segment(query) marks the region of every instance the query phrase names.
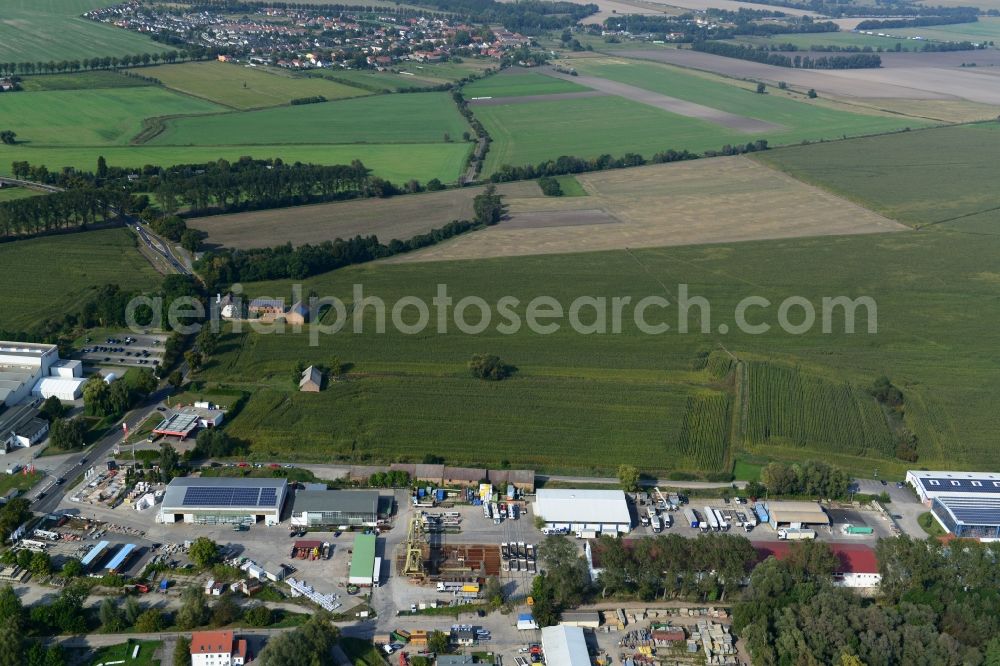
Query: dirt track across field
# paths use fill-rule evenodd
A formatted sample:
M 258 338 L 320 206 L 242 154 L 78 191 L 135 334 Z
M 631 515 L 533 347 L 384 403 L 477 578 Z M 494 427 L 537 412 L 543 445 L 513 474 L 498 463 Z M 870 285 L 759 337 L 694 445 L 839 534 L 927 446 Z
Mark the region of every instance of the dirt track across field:
M 531 95 L 498 97 L 471 99 L 467 100 L 470 106 L 491 106 L 528 103 L 542 101 L 558 101 L 602 96 L 607 96 L 608 93 L 597 90 L 575 92 Z
M 881 54 L 887 66 L 876 69 L 822 70 L 785 68 L 685 49 L 664 48 L 656 50 L 625 50 L 614 52 L 617 56 L 650 60 L 703 70 L 737 78 L 759 80 L 773 83 L 782 81 L 801 89 L 813 88 L 822 93 L 848 98 L 943 99 L 963 99 L 979 103 L 1000 105 L 1000 88 L 984 85 L 974 68 L 959 68 L 963 59 L 991 63 L 1000 56 L 1000 52 L 981 51 L 952 53 Z
M 906 227 L 853 203 L 806 184 L 745 157 L 725 157 L 576 175 L 588 195 L 580 197 L 505 197 L 510 217 L 494 226 L 416 252 L 387 259 L 395 263 L 580 252 L 630 248 L 704 244 L 811 236 L 877 233 L 902 230 Z
M 710 122 L 746 133 L 768 132 L 785 129 L 782 125 L 734 114 L 615 81 L 599 77 L 584 75 L 574 76 L 557 71 L 546 67 L 545 74 L 583 85 L 605 93 L 618 96 L 680 115 Z

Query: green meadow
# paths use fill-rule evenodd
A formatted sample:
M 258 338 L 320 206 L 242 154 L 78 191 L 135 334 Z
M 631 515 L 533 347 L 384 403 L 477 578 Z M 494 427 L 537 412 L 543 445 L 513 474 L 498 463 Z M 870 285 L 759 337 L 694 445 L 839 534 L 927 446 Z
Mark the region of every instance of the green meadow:
M 902 47 L 911 49 L 921 47 L 920 43 L 904 39 L 896 39 L 845 31 L 830 33 L 815 33 L 777 34 L 770 37 L 763 37 L 741 36 L 731 41 L 761 46 L 770 46 L 780 44 L 792 44 L 800 49 L 807 50 L 814 46 L 867 47 L 874 49 L 880 47 L 884 50 L 893 50 L 898 42 Z M 903 31 L 890 30 L 893 35 Z
M 885 136 L 792 147 L 755 156 L 759 161 L 781 169 L 806 182 L 817 185 L 853 200 L 885 215 L 917 227 L 935 225 L 980 234 L 1000 234 L 1000 189 L 983 185 L 1000 179 L 1000 168 L 995 157 L 1000 151 L 1000 123 L 990 123 L 923 130 Z
M 8 201 L 36 196 L 44 196 L 45 192 L 21 187 L 4 187 L 0 189 L 0 202 Z
M 107 88 L 88 90 L 66 90 L 17 93 L 0 97 L 0 125 L 16 132 L 18 141 L 33 145 L 125 145 L 142 130 L 144 118 L 177 114 L 194 114 L 218 112 L 224 109 L 212 103 L 182 95 L 154 86 Z
M 582 85 L 530 71 L 526 72 L 515 71 L 511 74 L 503 74 L 486 78 L 467 85 L 463 88 L 463 94 L 468 99 L 475 97 L 504 97 L 538 95 L 586 91 L 588 88 Z
M 107 0 L 5 0 L 0 8 L 0 61 L 7 62 L 69 60 L 94 57 L 131 55 L 164 51 L 164 46 L 136 33 L 88 20 L 80 16 L 85 12 L 110 5 Z
M 23 240 L 0 244 L 0 264 L 3 268 L 4 289 L 0 298 L 0 330 L 14 331 L 27 330 L 49 318 L 60 318 L 66 313 L 74 311 L 95 288 L 112 282 L 126 289 L 152 289 L 159 283 L 159 276 L 135 248 L 134 237 L 126 230 L 121 228 Z
M 445 142 L 446 135 L 452 140 L 461 141 L 462 134 L 470 129 L 448 93 L 415 93 L 404 95 L 382 95 L 330 102 L 209 116 L 180 118 L 168 121 L 165 130 L 150 142 L 157 145 L 243 145 L 266 144 L 340 144 L 357 143 L 388 144 Z
M 158 146 L 148 145 L 122 146 L 33 146 L 26 144 L 3 147 L 4 160 L 0 162 L 0 173 L 10 173 L 11 161 L 24 160 L 32 164 L 44 164 L 51 170 L 66 166 L 92 171 L 99 156 L 103 155 L 109 165 L 138 168 L 147 164 L 168 165 L 188 163 L 203 163 L 220 159 L 234 161 L 244 156 L 260 159 L 280 158 L 287 162 L 323 164 L 348 164 L 354 159 L 360 160 L 377 175 L 395 183 L 404 183 L 412 178 L 423 182 L 435 178 L 448 182 L 455 181 L 461 173 L 472 144 L 459 140 L 451 143 L 294 145 L 290 144 L 217 146 Z
M 666 149 L 701 151 L 761 139 L 780 145 L 885 132 L 928 125 L 928 120 L 898 116 L 853 113 L 831 107 L 822 101 L 814 102 L 775 88 L 761 96 L 748 87 L 662 65 L 619 59 L 583 59 L 573 62 L 582 73 L 594 75 L 730 112 L 784 125 L 786 129 L 752 135 L 691 117 L 682 116 L 616 96 L 612 96 L 473 107 L 474 112 L 494 139 L 486 161 L 486 174 L 504 164 L 519 165 L 565 156 L 593 157 L 605 153 L 617 156 L 633 151 L 647 157 Z
M 316 96 L 322 96 L 329 100 L 366 95 L 368 91 L 321 78 L 298 77 L 287 73 L 215 61 L 166 65 L 136 70 L 141 75 L 155 78 L 169 88 L 222 105 L 237 109 L 248 109 L 289 104 L 292 99 Z
M 50 74 L 26 76 L 22 78 L 21 85 L 24 92 L 75 90 L 87 90 L 105 88 L 126 88 L 151 86 L 156 84 L 134 77 L 127 76 L 117 71 L 101 70 L 90 71 L 67 74 Z

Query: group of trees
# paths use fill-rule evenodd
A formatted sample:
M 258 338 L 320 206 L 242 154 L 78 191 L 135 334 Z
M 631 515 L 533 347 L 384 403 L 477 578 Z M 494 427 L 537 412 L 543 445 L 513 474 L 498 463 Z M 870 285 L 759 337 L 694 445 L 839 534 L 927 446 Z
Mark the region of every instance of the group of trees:
M 468 365 L 470 371 L 473 376 L 479 379 L 491 381 L 499 381 L 507 378 L 511 376 L 517 371 L 516 367 L 505 362 L 498 356 L 492 354 L 475 354 L 469 362 Z
M 394 239 L 387 245 L 381 244 L 376 236 L 359 236 L 346 240 L 325 241 L 317 245 L 306 244 L 293 249 L 290 243 L 278 247 L 243 250 L 222 249 L 209 251 L 195 263 L 195 269 L 210 289 L 223 288 L 231 283 L 276 279 L 299 279 L 345 267 L 399 254 L 435 244 L 475 228 L 471 221 L 454 221 L 443 226 L 405 241 Z
M 33 633 L 37 633 L 45 625 L 35 625 L 36 614 L 34 607 L 29 614 L 10 585 L 6 583 L 0 590 L 0 666 L 63 666 L 68 662 L 58 643 L 46 648 L 41 641 L 28 637 Z M 60 616 L 65 609 L 64 592 L 49 607 L 59 607 Z M 82 612 L 82 597 L 79 608 Z
M 248 442 L 232 437 L 223 430 L 216 428 L 208 428 L 200 431 L 196 438 L 196 444 L 193 450 L 193 457 L 203 459 L 228 457 L 249 450 Z
M 139 191 L 150 191 L 162 211 L 169 215 L 177 212 L 183 206 L 199 213 L 219 213 L 284 207 L 309 203 L 367 196 L 389 196 L 401 191 L 388 181 L 372 176 L 370 170 L 357 160 L 348 165 L 285 164 L 281 159 L 261 160 L 242 158 L 232 163 L 223 159 L 203 164 L 177 165 L 149 173 L 143 172 L 131 185 Z
M 4 130 L 0 132 L 0 142 L 6 145 L 14 145 L 16 142 L 16 133 L 11 130 Z
M 781 67 L 811 69 L 852 69 L 881 67 L 881 58 L 877 54 L 867 53 L 854 53 L 850 55 L 826 56 L 814 57 L 797 55 L 793 57 L 772 51 L 768 48 L 712 41 L 700 41 L 692 43 L 691 49 L 722 56 L 752 61 Z
M 383 488 L 405 488 L 410 486 L 411 479 L 408 473 L 403 471 L 389 471 L 385 472 L 377 472 L 371 475 L 368 479 L 368 484 L 370 487 Z
M 115 223 L 120 213 L 132 210 L 132 196 L 120 189 L 88 187 L 0 202 L 0 238 L 52 232 L 58 230 L 77 228 L 84 228 L 89 225 Z
M 602 570 L 597 583 L 601 597 L 619 595 L 636 596 L 644 600 L 680 598 L 704 601 L 724 600 L 728 593 L 739 589 L 758 556 L 750 541 L 737 535 L 713 533 L 688 538 L 675 534 L 656 536 L 627 541 L 602 535 L 594 549 Z
M 747 596 L 734 608 L 734 627 L 747 642 L 755 664 L 766 666 L 781 664 L 935 664 L 940 666 L 1000 663 L 1000 569 L 995 565 L 1000 555 L 1000 545 L 966 541 L 943 545 L 934 540 L 920 541 L 905 536 L 880 540 L 877 551 L 882 580 L 877 599 L 866 599 L 847 589 L 832 586 L 831 574 L 840 567 L 828 546 L 821 542 L 793 543 L 790 556 L 780 561 L 770 558 L 753 571 Z
M 616 158 L 608 154 L 601 155 L 595 158 L 582 158 L 570 156 L 561 156 L 554 160 L 550 160 L 533 165 L 513 166 L 504 164 L 489 178 L 495 183 L 537 179 L 543 177 L 640 166 L 649 163 L 663 163 L 693 159 L 697 159 L 699 155 L 686 150 L 676 151 L 672 149 L 654 154 L 648 161 L 640 155 L 633 153 L 628 153 L 621 157 Z
M 495 186 L 490 183 L 483 193 L 475 196 L 473 200 L 473 206 L 476 223 L 486 226 L 491 226 L 497 224 L 502 218 L 505 211 L 505 207 L 502 201 L 502 196 L 497 194 Z
M 124 376 L 109 383 L 99 374 L 92 375 L 83 386 L 83 395 L 86 413 L 91 416 L 116 418 L 124 414 L 140 399 L 148 395 L 156 389 L 158 382 L 152 371 L 147 368 L 133 370 Z
M 31 517 L 31 513 L 29 509 L 29 503 L 26 499 L 20 498 L 15 498 L 0 506 L 0 536 L 4 542 L 15 529 L 21 525 Z
M 179 60 L 184 60 L 189 54 L 185 51 L 172 50 L 159 52 L 120 56 L 110 56 L 54 61 L 44 61 L 0 62 L 0 73 L 8 75 L 21 74 L 25 75 L 30 74 L 71 73 L 86 70 L 92 70 L 126 68 L 135 66 L 165 63 L 173 63 Z
M 325 611 L 317 611 L 302 626 L 292 631 L 271 637 L 259 656 L 261 663 L 271 666 L 318 666 L 333 662 L 330 654 L 340 635 L 339 629 L 333 624 L 331 615 Z
M 591 582 L 587 565 L 572 540 L 562 536 L 549 536 L 539 547 L 539 559 L 542 572 L 534 580 L 532 589 L 534 617 L 542 627 L 557 623 L 561 612 L 595 599 L 608 597 L 639 598 L 645 601 L 660 599 L 690 599 L 702 602 L 725 599 L 726 595 L 741 587 L 758 556 L 748 539 L 729 534 L 705 534 L 692 539 L 673 534 L 625 541 L 604 534 L 594 545 L 595 564 L 601 571 L 595 584 Z
M 908 28 L 978 22 L 978 9 L 971 7 L 959 7 L 949 8 L 937 7 L 942 11 L 936 15 L 926 15 L 913 18 L 871 19 L 862 21 L 856 25 L 856 30 L 876 30 Z
M 790 464 L 782 462 L 771 462 L 761 471 L 761 482 L 751 482 L 747 485 L 746 494 L 752 498 L 763 497 L 766 493 L 776 496 L 783 495 L 806 496 L 821 498 L 837 499 L 846 497 L 850 484 L 850 476 L 843 471 L 826 463 L 817 461 L 807 461 L 801 464 Z

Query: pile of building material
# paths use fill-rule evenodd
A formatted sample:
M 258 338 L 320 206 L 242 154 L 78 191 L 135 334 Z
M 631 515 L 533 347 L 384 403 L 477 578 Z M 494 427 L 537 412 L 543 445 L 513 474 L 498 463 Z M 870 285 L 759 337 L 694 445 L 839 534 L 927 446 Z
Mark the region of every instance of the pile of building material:
M 704 652 L 707 664 L 716 665 L 735 665 L 739 663 L 734 637 L 730 632 L 728 626 L 706 620 L 697 622 L 696 628 L 692 633 L 691 639 L 694 643 L 699 644 Z
M 339 601 L 339 595 L 334 594 L 326 595 L 318 593 L 310 586 L 303 581 L 299 581 L 294 578 L 290 578 L 285 581 L 291 589 L 291 593 L 293 597 L 304 596 L 326 610 L 332 612 L 341 607 L 342 605 Z

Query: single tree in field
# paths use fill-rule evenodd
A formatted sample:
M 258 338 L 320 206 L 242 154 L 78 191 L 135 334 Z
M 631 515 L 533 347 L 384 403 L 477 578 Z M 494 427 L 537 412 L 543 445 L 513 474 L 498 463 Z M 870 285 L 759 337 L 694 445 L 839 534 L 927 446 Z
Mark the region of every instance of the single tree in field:
M 758 82 L 756 88 L 756 93 L 760 94 L 764 94 L 766 90 L 766 85 L 762 82 Z

